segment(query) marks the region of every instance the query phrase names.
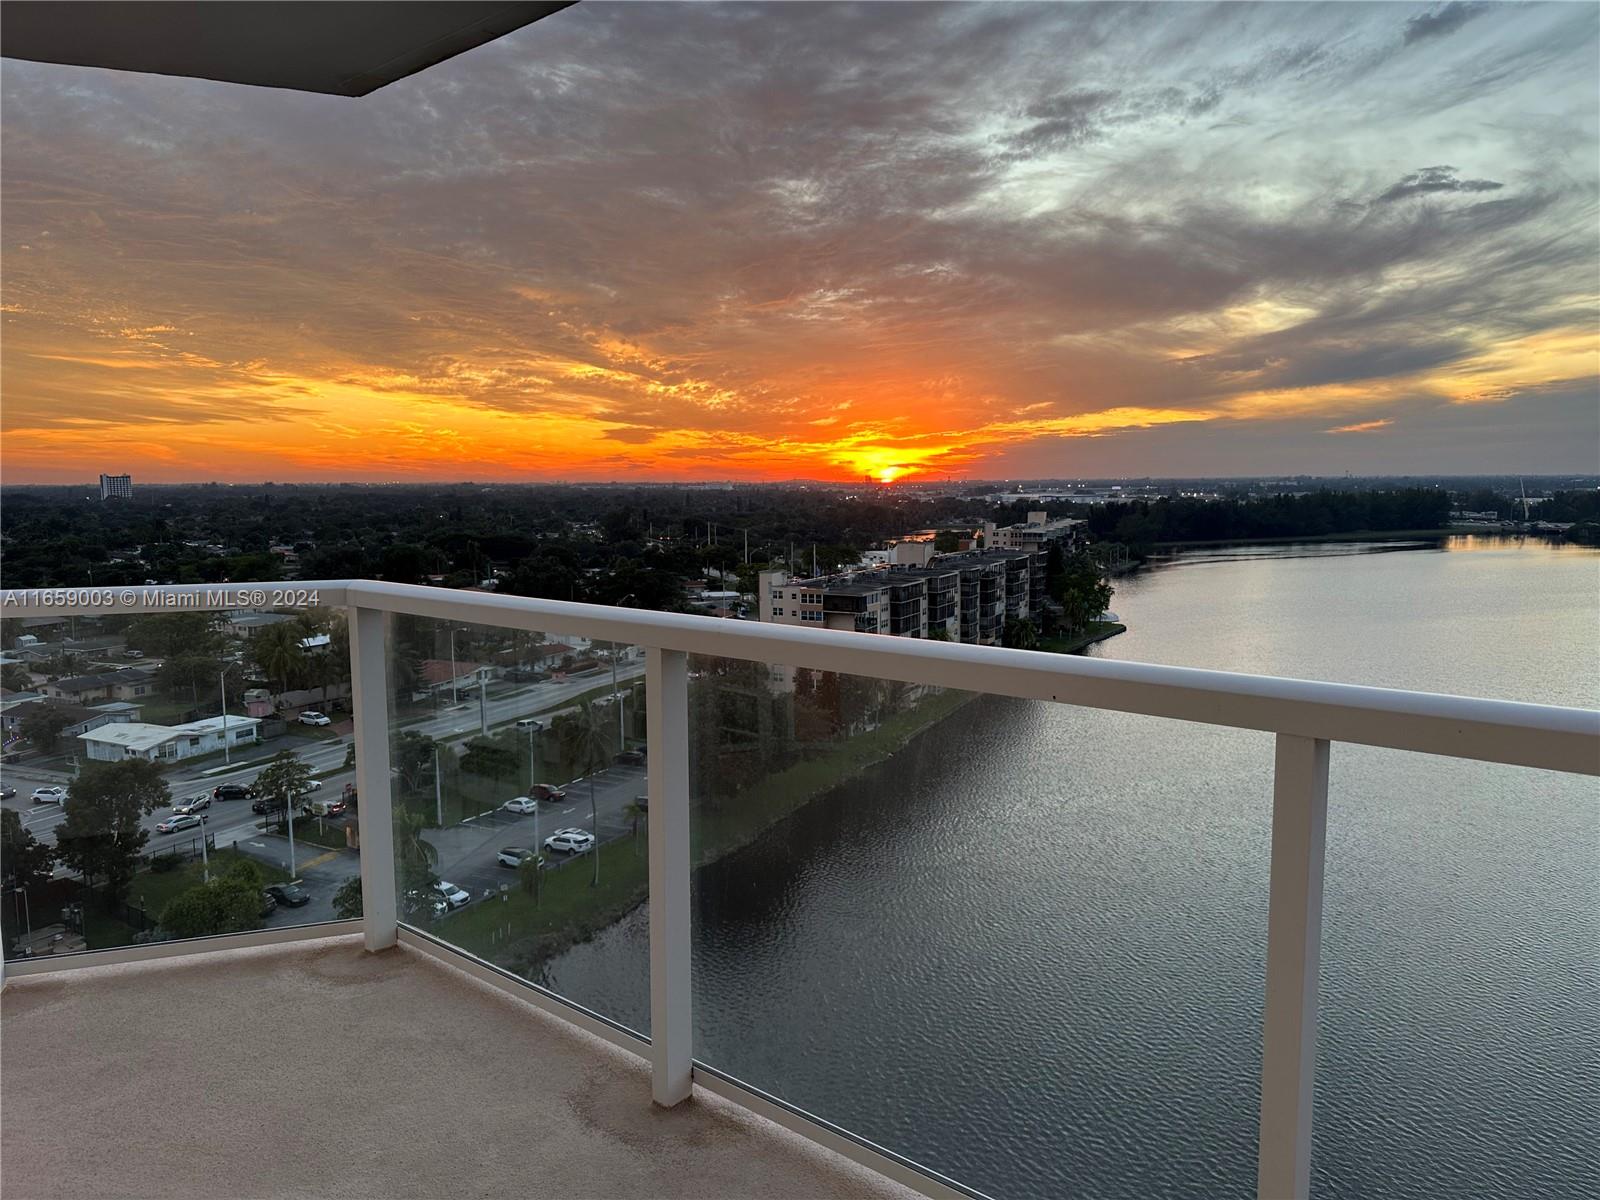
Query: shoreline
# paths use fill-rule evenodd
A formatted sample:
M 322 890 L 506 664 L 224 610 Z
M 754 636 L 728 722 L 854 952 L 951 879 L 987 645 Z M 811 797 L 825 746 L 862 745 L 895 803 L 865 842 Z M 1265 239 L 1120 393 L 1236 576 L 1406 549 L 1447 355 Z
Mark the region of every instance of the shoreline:
M 1119 622 L 1092 622 L 1085 631 L 1072 638 L 1040 638 L 1038 649 L 1042 652 L 1064 654 L 1078 654 L 1090 646 L 1127 631 L 1127 625 Z
M 560 868 L 545 873 L 540 905 L 534 907 L 527 895 L 514 888 L 503 901 L 531 911 L 514 914 L 488 901 L 432 926 L 433 934 L 526 978 L 534 978 L 544 964 L 620 922 L 648 900 L 647 844 L 649 823 L 644 822 L 639 837 L 624 836 L 598 846 L 593 852 L 602 855 L 600 897 L 588 886 L 589 866 L 586 856 L 563 862 Z M 715 802 L 695 801 L 691 871 L 735 853 L 834 788 L 892 757 L 977 697 L 974 693 L 946 689 L 891 717 L 866 733 L 830 743 L 824 752 L 774 773 L 724 807 Z M 517 935 L 515 925 L 529 919 L 548 928 Z

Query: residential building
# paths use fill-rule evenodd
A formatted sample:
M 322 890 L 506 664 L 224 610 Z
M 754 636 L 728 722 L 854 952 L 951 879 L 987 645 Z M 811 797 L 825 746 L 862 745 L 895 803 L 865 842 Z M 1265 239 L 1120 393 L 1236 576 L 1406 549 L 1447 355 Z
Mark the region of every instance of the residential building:
M 1004 526 L 997 526 L 992 522 L 985 522 L 985 549 L 1018 549 L 1044 553 L 1051 545 L 1059 543 L 1069 547 L 1081 541 L 1087 523 L 1080 519 L 1066 517 L 1051 519 L 1046 511 L 1030 511 L 1025 522 Z
M 100 497 L 102 501 L 113 499 L 132 500 L 132 481 L 130 475 L 108 475 L 103 473 L 99 476 L 100 484 Z
M 96 700 L 135 701 L 151 695 L 155 689 L 154 671 L 138 668 L 129 668 L 108 672 L 60 679 L 44 684 L 42 690 L 46 696 L 81 703 Z
M 259 742 L 260 719 L 229 714 L 174 726 L 129 722 L 106 725 L 78 735 L 90 760 L 111 762 L 135 758 L 161 762 L 181 760 L 220 750 Z
M 463 660 L 455 662 L 447 659 L 428 659 L 421 662 L 418 673 L 420 685 L 436 692 L 474 688 L 492 678 L 494 669 L 491 665 Z

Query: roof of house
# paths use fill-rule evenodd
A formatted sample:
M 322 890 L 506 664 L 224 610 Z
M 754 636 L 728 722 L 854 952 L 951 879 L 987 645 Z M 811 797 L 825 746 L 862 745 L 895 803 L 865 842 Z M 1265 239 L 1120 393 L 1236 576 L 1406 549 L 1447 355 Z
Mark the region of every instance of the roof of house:
M 453 664 L 448 660 L 428 659 L 421 663 L 420 672 L 422 679 L 429 684 L 447 683 L 452 680 L 474 675 L 482 668 L 482 664 L 463 660 L 459 660 Z
M 80 740 L 118 746 L 137 751 L 150 750 L 181 736 L 193 736 L 220 731 L 225 720 L 232 727 L 260 725 L 259 719 L 230 715 L 225 718 L 220 716 L 176 726 L 165 726 L 138 722 L 114 723 L 79 735 Z
M 85 691 L 110 686 L 150 682 L 153 676 L 153 672 L 136 668 L 128 668 L 111 672 L 59 679 L 48 685 L 63 691 Z

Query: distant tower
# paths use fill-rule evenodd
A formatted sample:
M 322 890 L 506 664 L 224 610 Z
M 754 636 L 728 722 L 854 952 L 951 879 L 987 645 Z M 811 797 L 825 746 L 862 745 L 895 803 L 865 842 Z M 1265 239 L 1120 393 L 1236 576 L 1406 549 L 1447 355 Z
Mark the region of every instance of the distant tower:
M 102 500 L 115 499 L 132 500 L 132 481 L 130 475 L 109 475 L 101 473 L 100 478 L 100 495 Z

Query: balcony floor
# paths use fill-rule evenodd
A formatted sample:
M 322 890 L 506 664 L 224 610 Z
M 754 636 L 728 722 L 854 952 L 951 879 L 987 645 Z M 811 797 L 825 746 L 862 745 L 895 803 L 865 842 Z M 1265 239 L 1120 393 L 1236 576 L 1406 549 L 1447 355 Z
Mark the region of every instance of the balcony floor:
M 0 1006 L 0 1194 L 22 1200 L 56 1197 L 519 1197 L 908 1197 L 914 1194 L 705 1092 L 668 1112 L 650 1104 L 648 1069 L 639 1059 L 404 947 L 369 956 L 356 936 L 11 980 Z

